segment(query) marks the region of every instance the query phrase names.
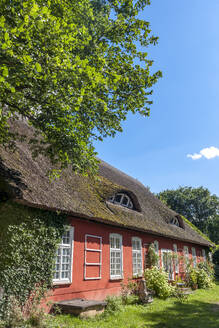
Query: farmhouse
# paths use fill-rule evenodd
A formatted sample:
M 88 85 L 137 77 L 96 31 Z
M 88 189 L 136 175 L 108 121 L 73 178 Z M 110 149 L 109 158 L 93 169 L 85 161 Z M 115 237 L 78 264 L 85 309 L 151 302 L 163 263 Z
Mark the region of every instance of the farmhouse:
M 205 260 L 211 243 L 189 225 L 181 216 L 168 208 L 162 203 L 140 182 L 102 161 L 100 162 L 98 179 L 93 180 L 89 178 L 73 174 L 70 168 L 65 170 L 60 179 L 51 182 L 47 174 L 50 163 L 41 156 L 33 160 L 29 149 L 25 143 L 18 143 L 16 152 L 12 153 L 2 149 L 0 153 L 0 194 L 1 200 L 9 195 L 12 202 L 31 208 L 37 208 L 66 213 L 69 219 L 69 226 L 63 237 L 56 255 L 56 260 L 51 301 L 58 301 L 79 298 L 98 300 L 103 300 L 107 295 L 118 294 L 121 289 L 121 282 L 126 283 L 129 278 L 134 279 L 142 276 L 145 265 L 145 258 L 150 244 L 154 243 L 156 251 L 159 256 L 159 266 L 164 268 L 169 274 L 169 279 L 172 280 L 184 275 L 185 263 L 180 259 L 184 256 L 188 259 L 192 259 L 194 267 L 199 261 Z M 19 127 L 27 136 L 31 136 L 31 130 L 24 122 L 20 122 Z M 170 260 L 169 253 L 178 255 Z

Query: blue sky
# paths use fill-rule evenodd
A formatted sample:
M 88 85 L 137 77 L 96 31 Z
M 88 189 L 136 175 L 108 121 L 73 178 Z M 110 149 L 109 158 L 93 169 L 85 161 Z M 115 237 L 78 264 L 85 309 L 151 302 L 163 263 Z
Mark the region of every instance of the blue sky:
M 150 187 L 151 191 L 156 192 L 169 188 L 174 189 L 180 185 L 185 186 L 203 186 L 219 196 L 219 1 L 189 0 L 180 1 L 176 0 L 152 0 L 151 6 L 146 7 L 141 17 L 150 22 L 153 34 L 159 35 L 159 44 L 155 47 L 148 49 L 149 57 L 155 61 L 153 70 L 160 69 L 163 73 L 163 78 L 156 84 L 152 98 L 154 102 L 151 108 L 151 114 L 149 118 L 144 118 L 137 115 L 130 115 L 123 125 L 124 131 L 117 134 L 115 138 L 107 138 L 101 143 L 96 143 L 96 148 L 101 158 L 119 169 L 136 178 L 145 185 Z M 196 156 L 187 157 L 188 154 Z M 206 150 L 202 149 L 214 147 Z

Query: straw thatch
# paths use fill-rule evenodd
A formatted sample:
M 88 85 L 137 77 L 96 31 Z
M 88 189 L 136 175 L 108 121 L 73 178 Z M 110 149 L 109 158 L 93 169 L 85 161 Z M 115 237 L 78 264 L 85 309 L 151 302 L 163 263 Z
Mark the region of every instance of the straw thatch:
M 99 175 L 99 179 L 93 179 L 74 174 L 70 168 L 64 170 L 60 178 L 54 181 L 50 181 L 48 174 L 51 165 L 48 159 L 39 156 L 35 159 L 32 158 L 31 152 L 27 143 L 22 143 L 18 142 L 16 152 L 11 152 L 1 148 L 0 153 L 0 197 L 6 194 L 17 202 L 20 202 L 29 206 L 64 211 L 74 216 L 135 230 L 145 231 L 153 234 L 195 243 L 207 246 L 211 243 L 193 229 L 176 213 L 168 208 L 160 201 L 143 185 L 138 181 L 102 161 L 100 162 Z M 135 206 L 135 210 L 128 209 L 108 202 L 109 197 L 119 191 L 126 192 L 132 199 Z M 26 123 L 21 121 L 17 124 L 16 129 L 20 129 L 27 137 L 32 137 L 33 131 Z M 171 219 L 177 215 L 181 226 L 179 227 L 170 224 Z

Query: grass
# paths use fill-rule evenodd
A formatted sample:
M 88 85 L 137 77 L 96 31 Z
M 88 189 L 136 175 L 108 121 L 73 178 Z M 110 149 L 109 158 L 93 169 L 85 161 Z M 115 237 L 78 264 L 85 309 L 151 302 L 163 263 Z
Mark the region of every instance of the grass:
M 174 297 L 166 300 L 155 299 L 153 303 L 145 306 L 141 305 L 128 305 L 124 306 L 122 311 L 116 313 L 111 315 L 102 315 L 93 319 L 81 320 L 81 319 L 66 315 L 59 315 L 49 319 L 48 328 L 50 325 L 55 328 L 135 328 L 219 328 L 219 283 L 213 289 L 207 290 L 199 290 L 189 296 L 187 301 L 183 303 L 179 303 Z

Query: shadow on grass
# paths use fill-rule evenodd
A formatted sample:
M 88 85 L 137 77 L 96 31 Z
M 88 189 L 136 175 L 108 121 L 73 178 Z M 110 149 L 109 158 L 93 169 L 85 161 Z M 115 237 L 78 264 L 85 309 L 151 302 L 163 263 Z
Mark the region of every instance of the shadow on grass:
M 157 311 L 149 312 L 141 314 L 145 320 L 145 324 L 144 328 L 219 328 L 219 303 L 214 304 L 197 301 L 191 301 L 188 303 L 183 303 L 176 302 L 172 305 L 165 309 L 165 311 Z M 147 322 L 152 322 L 153 320 L 153 324 L 147 324 Z

